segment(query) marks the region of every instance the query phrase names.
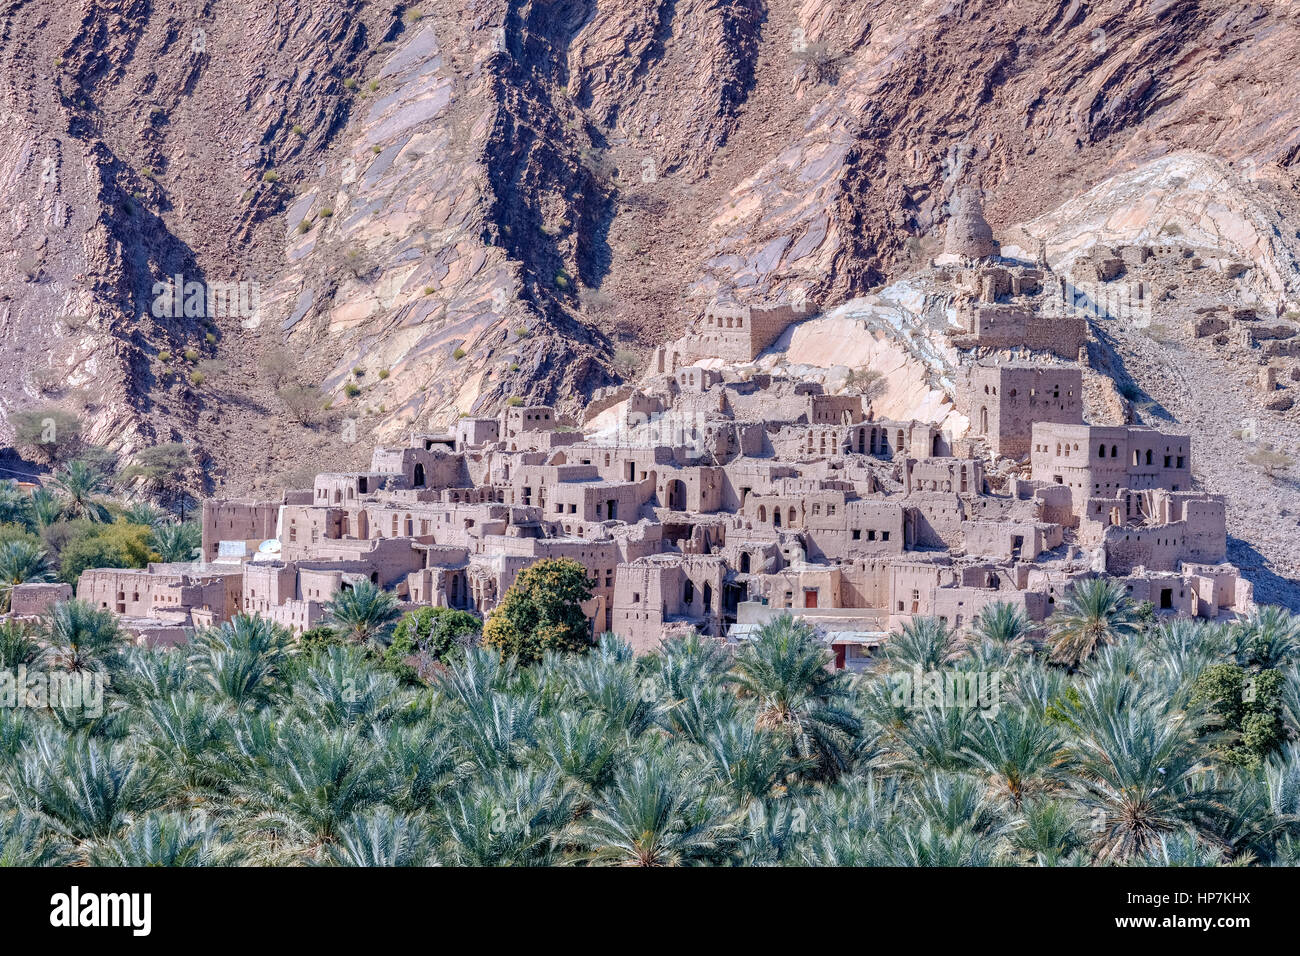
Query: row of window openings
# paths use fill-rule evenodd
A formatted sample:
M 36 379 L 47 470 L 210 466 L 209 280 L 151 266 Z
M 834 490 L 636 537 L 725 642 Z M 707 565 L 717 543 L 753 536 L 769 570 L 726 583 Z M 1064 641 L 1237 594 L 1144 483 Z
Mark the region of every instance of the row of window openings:
M 997 387 L 993 386 L 990 390 L 990 386 L 986 384 L 984 387 L 985 394 L 997 395 Z M 1060 391 L 1059 386 L 1053 386 L 1051 398 L 1056 399 L 1060 399 Z M 1017 390 L 1013 388 L 1008 393 L 1008 397 L 1013 398 L 1017 396 Z M 1031 387 L 1029 395 L 1032 398 L 1036 397 L 1036 388 Z M 1073 397 L 1073 393 L 1072 389 L 1067 389 L 1067 397 Z
M 1150 449 L 1146 449 L 1144 455 L 1139 449 L 1134 449 L 1132 455 L 1132 465 L 1154 465 L 1154 452 Z M 1163 467 L 1181 469 L 1185 467 L 1185 455 L 1163 455 Z M 1056 452 L 1057 457 L 1069 457 L 1072 449 L 1076 451 L 1080 448 L 1078 444 L 1057 443 Z M 1107 458 L 1107 447 L 1103 444 L 1098 446 L 1098 458 Z M 1113 459 L 1118 458 L 1118 445 L 1110 445 L 1109 457 Z M 1048 446 L 1039 444 L 1035 449 L 1041 452 L 1047 451 Z

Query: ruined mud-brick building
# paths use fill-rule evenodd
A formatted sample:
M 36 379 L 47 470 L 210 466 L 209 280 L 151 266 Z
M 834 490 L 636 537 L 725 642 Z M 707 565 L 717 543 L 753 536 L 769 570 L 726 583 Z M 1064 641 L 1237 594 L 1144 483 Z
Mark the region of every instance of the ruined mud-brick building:
M 953 198 L 954 210 L 947 227 L 944 251 L 933 263 L 953 275 L 955 291 L 950 308 L 949 339 L 954 348 L 988 354 L 1005 350 L 1027 350 L 1073 362 L 1087 343 L 1088 328 L 1084 310 L 1076 309 L 1072 300 L 1066 308 L 1064 281 L 1051 271 L 1042 255 L 1036 265 L 999 257 L 1000 248 L 984 215 L 978 193 L 968 188 Z
M 702 360 L 729 362 L 750 362 L 777 340 L 794 320 L 808 316 L 809 308 L 807 302 L 753 305 L 730 302 L 714 302 L 708 306 L 682 339 L 660 347 L 655 353 L 653 361 L 656 372 L 668 374 Z
M 1083 395 L 1082 372 L 1076 365 L 985 361 L 970 366 L 958 397 L 958 406 L 970 420 L 972 437 L 984 441 L 993 456 L 1019 458 L 1030 452 L 1032 428 L 1037 422 L 1068 425 L 1083 424 Z
M 261 614 L 300 632 L 321 622 L 335 594 L 366 580 L 391 591 L 409 606 L 438 605 L 489 615 L 522 569 L 543 558 L 569 557 L 587 568 L 593 595 L 585 607 L 594 636 L 612 630 L 643 653 L 671 635 L 694 630 L 721 640 L 741 639 L 773 614 L 788 612 L 807 618 L 833 647 L 838 666 L 863 667 L 893 628 L 920 615 L 934 615 L 961 629 L 992 602 L 1009 602 L 1042 622 L 1078 579 L 1098 574 L 1118 575 L 1138 600 L 1151 600 L 1161 611 L 1212 618 L 1248 609 L 1251 589 L 1225 561 L 1223 500 L 1193 489 L 1190 438 L 1137 427 L 1097 427 L 1081 423 L 1078 369 L 1009 363 L 975 366 L 964 388 L 975 412 L 974 444 L 929 422 L 873 420 L 858 395 L 826 395 L 818 385 L 766 373 L 746 375 L 688 365 L 648 378 L 602 410 L 605 430 L 578 431 L 545 406 L 509 408 L 498 418 L 462 418 L 450 434 L 411 434 L 403 447 L 378 447 L 364 472 L 321 472 L 310 489 L 287 492 L 278 501 L 206 501 L 201 559 L 191 564 L 86 572 L 77 595 L 121 615 L 145 639 L 173 640 L 177 632 L 226 620 L 238 612 Z M 982 445 L 995 455 L 1026 458 L 1032 473 L 991 481 L 986 460 L 961 451 Z

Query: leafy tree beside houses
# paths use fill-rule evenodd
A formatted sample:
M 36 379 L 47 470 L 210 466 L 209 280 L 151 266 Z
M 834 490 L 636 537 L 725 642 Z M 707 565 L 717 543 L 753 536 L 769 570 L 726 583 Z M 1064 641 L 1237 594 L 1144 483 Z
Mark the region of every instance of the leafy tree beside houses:
M 121 472 L 119 480 L 126 483 L 141 478 L 148 489 L 157 494 L 163 501 L 174 500 L 180 504 L 182 521 L 184 517 L 184 505 L 186 496 L 182 483 L 184 475 L 196 466 L 190 449 L 182 443 L 170 442 L 143 449 L 135 455 L 135 461 Z
M 538 662 L 546 651 L 584 652 L 592 646 L 591 626 L 580 605 L 591 598 L 593 582 L 588 579 L 584 565 L 570 558 L 552 558 L 539 561 L 521 571 L 501 602 L 489 615 L 483 630 L 483 645 L 499 652 L 504 657 L 514 656 L 524 664 Z

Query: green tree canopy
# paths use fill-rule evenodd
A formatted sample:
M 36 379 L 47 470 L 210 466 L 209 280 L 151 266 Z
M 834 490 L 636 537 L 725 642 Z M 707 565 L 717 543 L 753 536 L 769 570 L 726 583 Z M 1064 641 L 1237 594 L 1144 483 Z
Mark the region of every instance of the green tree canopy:
M 60 551 L 60 579 L 74 586 L 83 571 L 95 568 L 142 568 L 157 557 L 150 547 L 151 529 L 147 526 L 130 524 L 123 519 L 109 524 L 95 524 L 88 522 L 69 522 L 67 526 L 75 530 Z
M 580 605 L 591 598 L 591 584 L 581 563 L 565 557 L 540 560 L 521 571 L 499 605 L 491 612 L 484 627 L 483 644 L 498 651 L 504 656 L 513 656 L 523 663 L 537 662 L 547 650 L 584 651 L 592 645 L 591 626 Z
M 384 666 L 405 680 L 413 680 L 420 676 L 423 669 L 429 665 L 440 665 L 461 658 L 464 647 L 477 643 L 483 623 L 471 613 L 444 607 L 422 607 L 405 615 L 395 628 L 392 642 L 384 653 Z

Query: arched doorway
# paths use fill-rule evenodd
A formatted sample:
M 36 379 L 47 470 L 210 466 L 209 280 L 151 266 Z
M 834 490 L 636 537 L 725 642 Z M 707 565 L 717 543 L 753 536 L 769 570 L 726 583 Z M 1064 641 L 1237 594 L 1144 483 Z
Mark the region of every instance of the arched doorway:
M 686 490 L 684 482 L 679 479 L 670 479 L 666 486 L 666 505 L 671 510 L 685 510 L 686 498 Z
M 413 485 L 416 487 L 424 487 L 426 483 L 425 470 L 422 463 L 416 463 L 413 475 Z
M 739 562 L 739 569 L 741 573 L 750 573 L 751 561 L 749 552 L 745 552 L 741 552 Z
M 986 406 L 982 406 L 980 410 L 980 434 L 988 434 L 988 410 Z

